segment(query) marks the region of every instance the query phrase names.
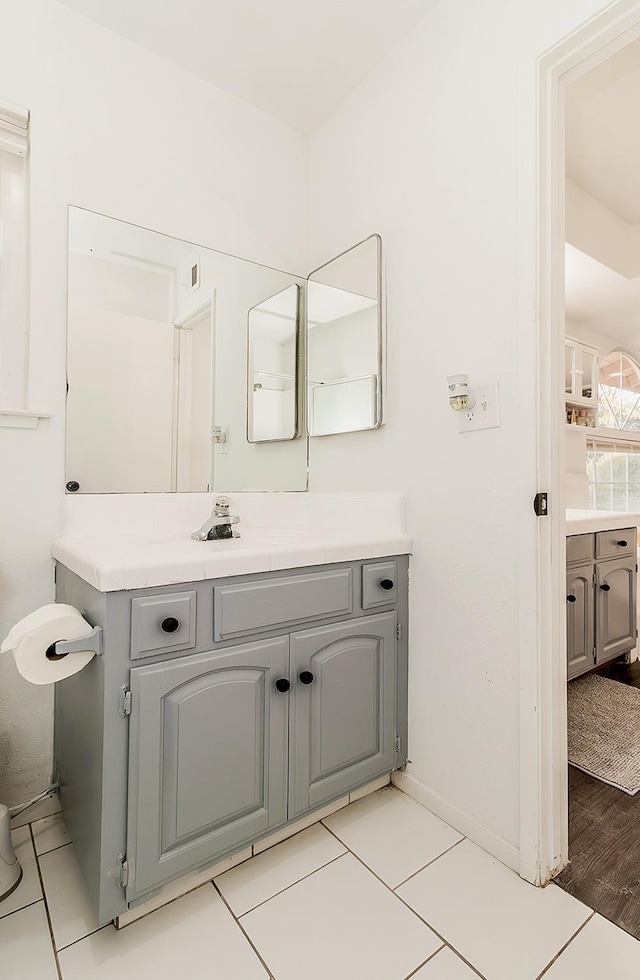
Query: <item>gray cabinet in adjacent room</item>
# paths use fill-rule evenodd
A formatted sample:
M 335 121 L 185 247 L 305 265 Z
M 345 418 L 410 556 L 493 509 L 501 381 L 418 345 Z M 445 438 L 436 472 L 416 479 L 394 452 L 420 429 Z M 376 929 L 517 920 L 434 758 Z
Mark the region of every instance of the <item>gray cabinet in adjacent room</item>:
M 595 639 L 596 647 L 596 663 L 603 663 L 633 648 L 636 644 L 636 557 L 621 557 L 595 563 L 596 617 Z
M 567 674 L 570 679 L 591 668 L 594 660 L 594 619 L 593 562 L 568 569 L 567 574 Z
M 637 641 L 636 616 L 636 588 L 637 574 L 636 551 L 636 528 L 619 529 L 567 537 L 567 579 L 566 612 L 567 646 L 567 675 L 570 680 L 633 649 Z

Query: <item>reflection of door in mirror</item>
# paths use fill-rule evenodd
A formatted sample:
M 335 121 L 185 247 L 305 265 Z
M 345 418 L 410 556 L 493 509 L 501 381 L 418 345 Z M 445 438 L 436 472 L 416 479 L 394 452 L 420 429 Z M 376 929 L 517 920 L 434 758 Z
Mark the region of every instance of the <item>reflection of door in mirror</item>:
M 81 492 L 165 492 L 177 489 L 206 491 L 212 484 L 209 428 L 211 415 L 211 303 L 205 316 L 179 326 L 182 294 L 193 291 L 182 284 L 178 274 L 193 256 L 193 246 L 143 229 L 78 209 L 71 209 L 69 231 L 69 277 L 67 439 L 67 480 L 76 481 Z M 207 402 L 205 415 L 206 433 L 192 410 Z
M 173 461 L 172 489 L 179 491 L 189 491 L 196 488 L 210 489 L 211 435 L 213 400 L 213 304 L 208 302 L 175 325 L 174 355 L 175 359 L 173 433 Z
M 297 436 L 297 386 L 298 354 L 297 350 L 299 285 L 292 285 L 252 308 L 248 316 L 248 358 L 247 437 L 250 443 L 292 440 Z
M 377 428 L 382 422 L 382 340 L 383 336 L 380 237 L 374 235 L 309 275 L 307 299 L 307 402 L 309 434 L 315 436 Z

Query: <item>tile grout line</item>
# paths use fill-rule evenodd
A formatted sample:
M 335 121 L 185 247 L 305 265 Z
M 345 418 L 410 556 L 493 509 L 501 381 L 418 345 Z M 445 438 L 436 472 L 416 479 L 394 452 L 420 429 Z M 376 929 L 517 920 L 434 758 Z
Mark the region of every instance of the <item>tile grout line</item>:
M 397 889 L 403 886 L 417 875 L 430 866 L 446 854 L 447 854 L 464 841 L 467 838 L 461 837 L 460 839 L 427 863 L 391 889 L 395 893 Z
M 429 923 L 370 868 L 366 864 L 355 852 L 348 848 L 349 853 L 370 873 L 402 904 L 437 936 L 443 944 L 449 948 L 468 966 L 483 980 L 485 979 L 478 969 L 471 963 Z M 330 833 L 334 833 L 327 827 Z
M 0 916 L 0 923 L 9 919 L 13 915 L 26 909 L 31 907 L 36 904 L 44 900 L 44 894 L 43 897 L 27 903 L 24 905 Z
M 52 922 L 50 914 L 39 860 L 39 856 L 36 851 L 35 842 L 31 823 L 28 824 L 30 838 L 34 853 L 35 863 L 41 889 L 45 913 L 47 920 L 51 944 L 54 957 L 55 965 L 59 980 L 63 980 L 63 978 L 54 936 Z
M 580 926 L 545 967 L 535 980 L 540 980 L 548 971 L 575 939 L 595 916 L 596 912 L 592 910 L 592 914 Z
M 54 851 L 62 849 L 64 847 L 70 846 L 74 842 L 70 841 L 67 841 L 62 844 L 57 845 L 45 851 L 39 853 L 36 851 L 38 857 L 41 857 L 54 852 Z M 35 849 L 35 836 L 34 839 L 34 851 Z
M 436 957 L 446 947 L 441 946 L 424 961 L 417 966 L 411 973 L 404 978 L 404 980 L 412 980 L 415 976 L 425 965 Z
M 210 883 L 214 890 L 219 896 L 238 927 L 253 950 L 260 962 L 267 972 L 269 980 L 275 980 L 275 975 L 271 970 L 267 963 L 247 933 L 239 919 L 234 913 L 220 890 L 212 879 Z
M 233 914 L 238 920 L 266 904 L 274 898 L 282 894 L 296 885 L 310 877 L 318 871 L 339 860 L 350 852 L 345 847 L 344 851 L 300 878 L 274 893 L 267 898 L 238 915 Z

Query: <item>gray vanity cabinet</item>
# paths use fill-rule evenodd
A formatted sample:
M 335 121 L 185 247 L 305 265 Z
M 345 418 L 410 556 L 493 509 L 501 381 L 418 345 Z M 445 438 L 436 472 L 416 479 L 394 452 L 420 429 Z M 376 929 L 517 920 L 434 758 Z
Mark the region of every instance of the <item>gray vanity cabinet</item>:
M 633 648 L 636 644 L 636 560 L 630 556 L 596 563 L 596 663 L 603 663 Z
M 569 680 L 594 666 L 594 610 L 593 565 L 591 561 L 589 564 L 577 566 L 567 571 L 567 671 Z
M 365 617 L 350 622 L 294 633 L 291 638 L 292 689 L 291 706 L 291 745 L 289 818 L 294 818 L 347 792 L 351 787 L 365 783 L 395 767 L 395 713 L 396 613 L 387 614 Z
M 570 680 L 633 649 L 637 641 L 636 616 L 636 528 L 625 528 L 567 537 L 567 590 L 566 601 L 567 657 L 567 675 Z
M 286 637 L 131 669 L 131 696 L 138 709 L 131 715 L 129 754 L 129 811 L 127 853 L 134 857 L 135 871 L 128 894 L 129 901 L 192 867 L 208 863 L 212 854 L 227 853 L 268 832 L 287 819 L 287 695 L 279 691 L 275 683 L 289 677 L 289 643 Z
M 77 607 L 91 625 L 103 628 L 104 651 L 83 669 L 55 686 L 55 753 L 62 809 L 100 926 L 143 902 L 179 875 L 209 868 L 292 821 L 405 764 L 407 756 L 408 616 L 408 556 L 399 555 L 101 594 L 65 567 L 57 566 L 57 600 Z

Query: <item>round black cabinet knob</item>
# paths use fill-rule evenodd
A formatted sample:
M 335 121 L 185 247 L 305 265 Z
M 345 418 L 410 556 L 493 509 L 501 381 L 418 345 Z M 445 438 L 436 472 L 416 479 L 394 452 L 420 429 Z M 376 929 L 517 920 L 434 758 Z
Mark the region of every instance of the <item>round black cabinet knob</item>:
M 172 633 L 176 632 L 180 628 L 180 624 L 179 620 L 174 617 L 167 617 L 162 621 L 161 626 L 162 630 L 167 633 Z
M 300 672 L 299 677 L 300 683 L 307 685 L 313 683 L 314 679 L 314 674 L 310 671 L 307 670 Z
M 611 587 L 608 583 L 603 583 L 600 587 L 601 590 L 606 592 L 610 591 Z
M 80 488 L 79 482 L 73 480 L 66 483 L 66 490 L 71 493 L 77 492 Z
M 566 599 L 567 599 L 568 602 L 574 603 L 577 601 L 575 595 L 567 595 Z
M 390 591 L 394 588 L 394 584 L 393 580 L 387 578 L 381 580 L 379 584 L 382 589 L 386 591 Z
M 290 681 L 285 678 L 281 678 L 275 681 L 275 687 L 278 692 L 282 693 L 286 693 L 290 688 Z
M 623 547 L 627 547 L 627 543 L 628 544 L 626 540 L 621 540 L 617 541 L 618 546 Z

